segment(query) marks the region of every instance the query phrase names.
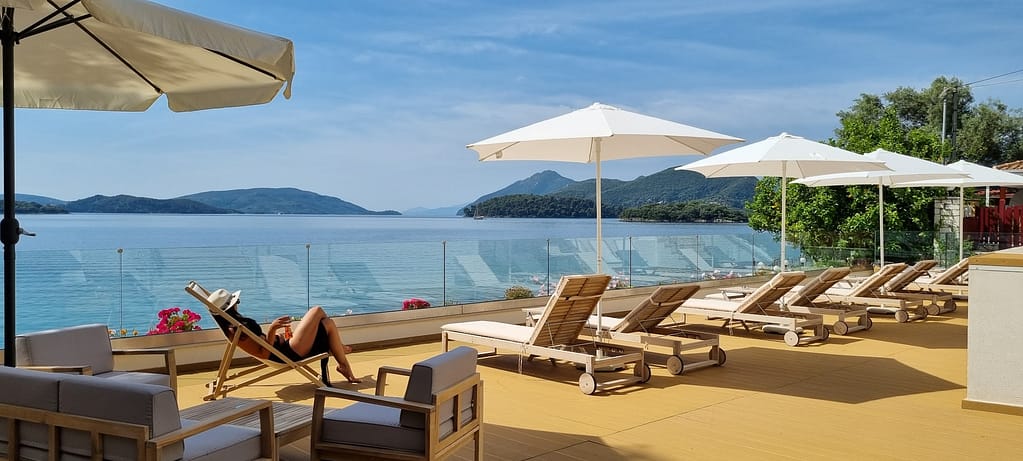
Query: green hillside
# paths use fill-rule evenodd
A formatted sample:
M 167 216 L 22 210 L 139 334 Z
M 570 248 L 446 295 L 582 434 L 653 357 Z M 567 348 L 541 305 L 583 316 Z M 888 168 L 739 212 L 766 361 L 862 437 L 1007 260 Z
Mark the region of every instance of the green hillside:
M 721 204 L 735 208 L 744 208 L 746 202 L 752 198 L 757 179 L 750 177 L 708 179 L 698 173 L 687 171 L 678 171 L 670 168 L 651 175 L 639 177 L 632 181 L 610 180 L 602 180 L 602 202 L 607 205 L 626 208 L 655 203 L 673 203 L 700 200 Z M 553 194 L 595 200 L 595 179 L 578 182 Z
M 391 210 L 379 212 L 369 210 L 340 199 L 294 188 L 254 188 L 234 190 L 205 192 L 183 196 L 178 198 L 193 200 L 214 207 L 233 210 L 249 214 L 322 214 L 345 215 L 398 215 L 398 212 Z
M 124 195 L 111 196 L 96 195 L 84 199 L 68 202 L 65 207 L 69 212 L 88 213 L 161 213 L 184 214 L 217 214 L 236 213 L 235 211 L 214 207 L 191 200 L 181 199 L 157 199 Z

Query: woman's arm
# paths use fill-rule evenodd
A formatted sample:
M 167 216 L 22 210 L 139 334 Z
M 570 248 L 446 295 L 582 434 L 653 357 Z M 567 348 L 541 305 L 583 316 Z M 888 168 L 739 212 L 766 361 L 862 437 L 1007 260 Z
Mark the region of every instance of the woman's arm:
M 291 323 L 291 316 L 281 316 L 276 319 L 269 324 L 268 330 L 266 334 L 267 340 L 270 344 L 274 343 L 277 330 L 281 327 L 290 323 Z

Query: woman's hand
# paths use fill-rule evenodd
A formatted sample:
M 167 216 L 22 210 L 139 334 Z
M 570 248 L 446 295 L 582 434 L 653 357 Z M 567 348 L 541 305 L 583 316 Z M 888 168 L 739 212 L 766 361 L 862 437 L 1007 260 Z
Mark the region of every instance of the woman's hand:
M 289 325 L 292 321 L 290 316 L 285 315 L 277 318 L 271 324 L 271 328 L 278 328 L 282 326 Z

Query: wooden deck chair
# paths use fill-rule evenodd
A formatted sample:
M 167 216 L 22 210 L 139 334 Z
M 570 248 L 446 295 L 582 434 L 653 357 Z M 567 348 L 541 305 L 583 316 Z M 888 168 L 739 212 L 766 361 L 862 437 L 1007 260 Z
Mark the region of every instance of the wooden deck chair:
M 581 364 L 585 370 L 579 377 L 579 386 L 583 393 L 590 394 L 606 387 L 648 382 L 651 375 L 650 367 L 645 364 L 643 349 L 604 343 L 597 339 L 585 339 L 581 337 L 583 329 L 611 280 L 609 275 L 577 275 L 562 277 L 555 291 L 549 299 L 539 320 L 532 327 L 493 321 L 472 321 L 447 324 L 442 326 L 442 346 L 444 351 L 449 350 L 449 342 L 456 341 L 492 347 L 494 351 L 482 353 L 480 357 L 495 356 L 499 349 L 513 350 L 519 354 L 518 371 L 522 372 L 523 358 L 548 357 L 553 364 L 556 359 Z M 597 369 L 617 369 L 633 363 L 633 376 L 601 382 L 597 382 L 595 373 Z
M 205 305 L 211 314 L 228 321 L 234 328 L 234 334 L 229 337 L 224 335 L 228 343 L 221 361 L 217 377 L 211 382 L 207 384 L 208 392 L 203 398 L 208 401 L 228 394 L 232 391 L 294 369 L 317 387 L 324 385 L 330 386 L 328 371 L 329 353 L 322 353 L 297 361 L 293 361 L 273 347 L 262 337 L 249 329 L 219 307 L 209 302 L 210 292 L 195 281 L 190 281 L 186 286 L 185 290 Z M 252 357 L 261 363 L 254 366 L 229 374 L 232 360 L 242 334 L 268 350 L 282 362 L 279 362 Z M 318 374 L 308 365 L 319 360 L 321 370 Z
M 666 361 L 665 366 L 671 374 L 676 375 L 712 366 L 720 366 L 726 362 L 726 354 L 719 344 L 719 336 L 715 334 L 688 330 L 683 327 L 684 322 L 673 322 L 672 315 L 682 303 L 697 293 L 701 286 L 694 285 L 668 285 L 659 287 L 624 316 L 619 318 L 605 316 L 601 318 L 599 324 L 603 334 L 617 341 L 671 348 L 672 352 Z M 683 361 L 682 352 L 709 347 L 707 359 L 688 363 Z M 592 316 L 588 319 L 586 333 L 595 334 L 598 323 L 596 316 Z
M 908 267 L 906 263 L 892 263 L 884 266 L 878 271 L 867 277 L 857 282 L 852 282 L 847 278 L 843 280 L 847 282 L 847 287 L 834 286 L 825 292 L 826 299 L 835 302 L 865 304 L 869 313 L 894 315 L 896 320 L 901 324 L 913 320 L 924 320 L 928 314 L 923 301 L 901 298 L 884 294 L 882 290 L 885 284 Z
M 969 258 L 964 258 L 954 265 L 941 272 L 929 277 L 925 276 L 918 279 L 911 284 L 911 288 L 947 293 L 952 294 L 954 298 L 961 299 L 968 299 L 969 287 L 968 283 L 963 280 L 968 274 L 969 268 Z
M 735 324 L 739 324 L 748 331 L 751 326 L 758 327 L 765 332 L 782 333 L 786 344 L 792 346 L 826 340 L 829 334 L 823 323 L 823 315 L 796 313 L 783 310 L 778 303 L 782 297 L 805 278 L 805 273 L 801 271 L 779 273 L 744 298 L 738 300 L 705 298 L 699 299 L 691 298 L 682 303 L 678 311 L 686 315 L 704 315 L 711 319 L 724 319 L 723 327 L 728 327 L 730 332 Z M 811 335 L 802 335 L 807 331 L 812 331 Z
M 837 321 L 832 325 L 832 331 L 837 334 L 843 335 L 858 331 L 871 329 L 873 322 L 869 316 L 866 304 L 844 302 L 831 300 L 827 295 L 827 290 L 847 277 L 852 270 L 847 267 L 834 267 L 827 269 L 805 285 L 794 289 L 784 297 L 784 307 L 791 312 L 809 313 L 825 315 L 833 315 L 838 317 Z M 850 323 L 849 318 L 856 318 L 856 323 Z
M 901 272 L 884 285 L 882 293 L 908 299 L 915 299 L 923 301 L 929 315 L 937 315 L 948 312 L 954 312 L 957 307 L 952 295 L 947 293 L 911 288 L 910 284 L 924 276 L 939 263 L 935 260 L 922 260 Z

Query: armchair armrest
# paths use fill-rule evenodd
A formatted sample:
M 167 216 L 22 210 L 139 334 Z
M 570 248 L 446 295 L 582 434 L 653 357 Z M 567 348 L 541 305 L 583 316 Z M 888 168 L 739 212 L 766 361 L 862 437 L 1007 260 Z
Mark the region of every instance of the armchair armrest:
M 176 357 L 174 348 L 141 348 L 123 349 L 113 349 L 111 353 L 115 356 L 146 355 L 163 355 L 164 367 L 166 373 L 169 377 L 170 387 L 176 391 L 177 387 Z
M 386 385 L 386 378 L 388 374 L 395 374 L 405 376 L 411 376 L 411 370 L 409 369 L 400 368 L 389 366 L 381 366 L 378 370 L 376 389 L 376 395 L 383 395 L 383 392 Z
M 326 398 L 340 398 L 360 402 L 369 403 L 428 414 L 436 408 L 432 405 L 409 401 L 399 397 L 394 397 L 379 395 L 367 394 L 351 390 L 327 387 L 321 387 L 315 391 L 314 398 L 314 418 L 322 416 Z
M 36 366 L 23 366 L 25 365 L 16 367 L 23 369 L 47 372 L 60 373 L 76 373 L 84 375 L 93 375 L 92 368 L 90 365 L 64 365 L 46 366 L 42 365 Z
M 260 442 L 262 454 L 267 458 L 277 459 L 273 418 L 272 402 L 264 400 L 245 400 L 233 409 L 220 412 L 215 416 L 203 419 L 193 426 L 176 430 L 151 439 L 146 442 L 147 459 L 157 459 L 157 453 L 163 448 L 186 438 L 228 423 L 244 416 L 258 412 L 260 416 Z

